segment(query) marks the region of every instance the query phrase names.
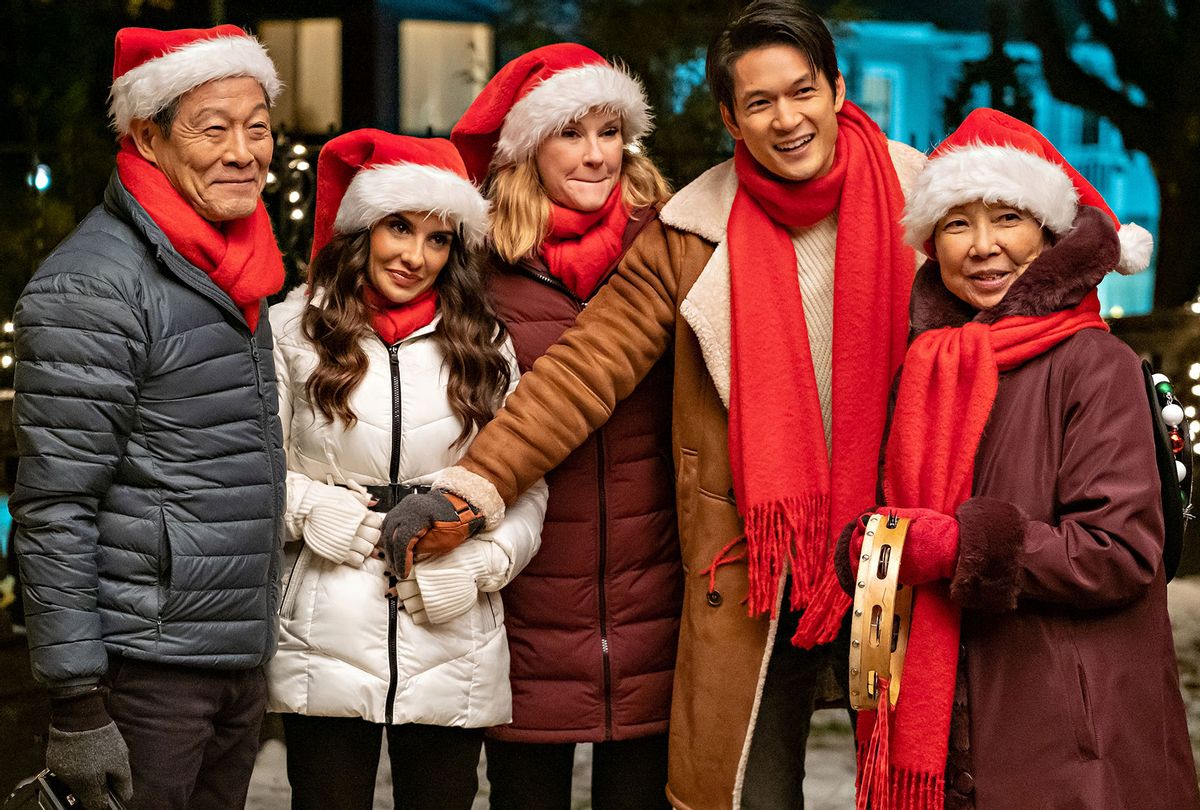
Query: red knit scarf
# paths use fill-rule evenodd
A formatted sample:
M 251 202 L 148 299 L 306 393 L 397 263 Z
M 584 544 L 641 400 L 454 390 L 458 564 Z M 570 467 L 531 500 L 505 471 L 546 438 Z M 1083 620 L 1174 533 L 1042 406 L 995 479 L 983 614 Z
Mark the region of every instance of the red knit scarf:
M 849 600 L 837 585 L 830 552 L 830 527 L 845 525 L 865 504 L 874 502 L 878 448 L 882 438 L 891 377 L 902 359 L 906 340 L 908 299 L 914 273 L 914 253 L 904 245 L 898 224 L 904 201 L 884 135 L 865 113 L 847 101 L 839 115 L 834 164 L 825 176 L 804 182 L 786 182 L 765 171 L 739 141 L 734 157 L 739 186 L 728 221 L 732 334 L 729 445 L 736 502 L 745 523 L 750 583 L 748 605 L 751 615 L 774 610 L 780 578 L 789 562 L 792 573 L 792 607 L 807 609 L 794 642 L 804 647 L 833 640 Z M 810 227 L 836 210 L 839 216 L 834 269 L 832 393 L 832 455 L 827 448 L 798 277 L 796 253 L 787 228 Z
M 405 303 L 396 304 L 387 299 L 372 286 L 368 284 L 363 286 L 363 298 L 370 312 L 372 326 L 383 341 L 389 346 L 405 338 L 417 330 L 431 323 L 437 312 L 438 300 L 436 289 L 432 287 Z
M 972 321 L 961 327 L 929 330 L 916 337 L 905 355 L 885 457 L 884 494 L 889 505 L 933 509 L 950 516 L 971 495 L 976 452 L 996 396 L 999 372 L 1019 367 L 1079 331 L 1090 328 L 1108 329 L 1099 315 L 1099 299 L 1094 289 L 1076 307 L 1043 316 L 1009 316 L 989 325 Z M 892 723 L 887 720 L 887 699 L 881 701 L 880 714 L 860 713 L 858 719 L 860 782 L 858 806 L 881 810 L 892 807 L 916 810 L 942 809 L 951 712 L 958 658 L 960 610 L 950 599 L 948 585 L 944 582 L 916 587 L 901 690 Z
M 551 274 L 562 282 L 581 300 L 589 299 L 596 287 L 620 256 L 624 247 L 624 235 L 629 219 L 629 213 L 623 204 L 621 183 L 617 182 L 602 208 L 589 212 L 584 212 L 551 203 L 549 231 L 543 242 L 542 255 Z
M 262 300 L 280 290 L 284 282 L 284 267 L 265 207 L 260 199 L 250 217 L 217 224 L 204 219 L 172 186 L 164 173 L 140 155 L 130 140 L 125 138 L 117 155 L 117 171 L 122 184 L 146 211 L 174 247 L 186 260 L 209 276 L 218 287 L 226 293 L 242 313 L 251 332 L 256 329 Z

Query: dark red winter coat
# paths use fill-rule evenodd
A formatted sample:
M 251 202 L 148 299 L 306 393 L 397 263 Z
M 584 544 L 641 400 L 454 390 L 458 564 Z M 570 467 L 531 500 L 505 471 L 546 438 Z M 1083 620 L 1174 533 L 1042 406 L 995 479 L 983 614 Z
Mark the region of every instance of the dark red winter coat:
M 513 723 L 490 730 L 490 736 L 507 741 L 543 743 L 623 740 L 667 732 L 682 595 L 682 570 L 676 520 L 671 446 L 672 380 L 671 353 L 666 354 L 605 424 L 546 477 L 550 493 L 540 551 L 518 577 L 502 591 L 511 656 Z M 570 327 L 586 304 L 555 279 L 536 258 L 512 267 L 493 257 L 490 280 L 493 303 L 509 330 L 522 374 Z M 626 248 L 655 211 L 641 211 L 625 233 Z
M 960 663 L 947 778 L 947 809 L 1006 810 L 1173 810 L 1200 806 L 1168 614 L 1162 554 L 1164 531 L 1150 410 L 1137 355 L 1119 339 L 1104 331 L 1088 328 L 1019 367 L 1000 374 L 997 394 L 976 456 L 973 495 L 959 508 L 960 554 L 950 594 L 963 607 Z M 1074 306 L 1116 261 L 1116 238 L 1108 218 L 1095 209 L 1083 207 L 1072 231 L 1034 261 L 994 309 L 977 314 L 947 292 L 932 261 L 919 270 L 912 297 L 913 332 L 1012 315 L 1039 315 Z

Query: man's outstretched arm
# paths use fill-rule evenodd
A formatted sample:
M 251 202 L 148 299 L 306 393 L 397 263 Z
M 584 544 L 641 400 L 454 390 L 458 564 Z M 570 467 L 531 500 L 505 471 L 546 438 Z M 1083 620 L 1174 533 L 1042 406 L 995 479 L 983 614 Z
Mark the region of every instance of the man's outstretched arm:
M 457 466 L 449 468 L 434 485 L 465 500 L 475 511 L 462 522 L 481 517 L 489 528 L 503 518 L 504 507 L 558 464 L 606 422 L 619 402 L 628 397 L 673 343 L 678 300 L 677 255 L 682 248 L 681 239 L 657 221 L 646 227 L 627 253 L 613 278 L 604 286 L 566 333 L 527 372 L 494 419 L 479 433 Z M 427 496 L 424 503 L 403 501 L 389 516 L 390 525 L 410 527 L 446 523 L 431 511 Z M 443 543 L 454 544 L 457 538 L 439 535 L 437 526 L 419 538 L 422 551 L 444 550 Z M 384 542 L 394 546 L 389 556 L 399 560 L 412 537 L 392 537 L 385 526 Z

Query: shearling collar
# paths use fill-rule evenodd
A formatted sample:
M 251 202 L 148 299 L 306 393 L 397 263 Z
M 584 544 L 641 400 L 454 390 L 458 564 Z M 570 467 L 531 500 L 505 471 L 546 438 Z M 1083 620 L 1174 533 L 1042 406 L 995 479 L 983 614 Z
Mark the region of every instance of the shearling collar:
M 942 282 L 939 268 L 935 260 L 928 261 L 917 272 L 911 298 L 910 311 L 911 337 L 930 329 L 961 326 L 970 321 L 989 324 L 1009 316 L 1041 316 L 1076 306 L 1116 266 L 1120 256 L 1119 241 L 1110 217 L 1099 209 L 1091 206 L 1081 206 L 1069 232 L 1042 253 L 1012 285 L 1003 300 L 990 310 L 978 311 L 951 294 Z
M 731 346 L 729 257 L 726 241 L 728 218 L 739 186 L 733 162 L 729 160 L 709 169 L 680 191 L 664 206 L 659 215 L 662 222 L 673 229 L 697 235 L 716 246 L 713 253 L 680 305 L 680 313 L 696 336 L 709 374 L 723 403 L 728 409 L 730 400 Z M 888 140 L 888 150 L 903 192 L 906 196 L 925 163 L 924 155 L 911 147 Z
M 726 239 L 728 218 L 739 186 L 732 158 L 709 169 L 674 195 L 659 214 L 663 223 L 675 229 L 698 235 L 716 245 Z M 887 147 L 903 193 L 907 197 L 926 160 L 922 153 L 901 143 L 888 140 Z

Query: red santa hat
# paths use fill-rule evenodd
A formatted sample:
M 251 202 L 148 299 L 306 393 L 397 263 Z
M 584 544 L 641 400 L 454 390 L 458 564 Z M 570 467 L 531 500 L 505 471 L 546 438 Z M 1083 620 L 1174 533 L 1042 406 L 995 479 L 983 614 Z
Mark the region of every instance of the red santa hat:
M 1096 189 L 1074 169 L 1042 134 L 1026 123 L 993 109 L 982 108 L 972 111 L 958 128 L 934 150 L 908 196 L 903 222 L 909 244 L 932 256 L 931 237 L 937 222 L 954 206 L 974 201 L 1006 204 L 1029 212 L 1057 237 L 1071 229 L 1079 204 L 1098 207 L 1109 215 L 1118 231 L 1121 253 L 1117 270 L 1123 274 L 1137 273 L 1149 266 L 1153 243 L 1150 233 L 1134 223 L 1121 224 Z
M 533 154 L 544 139 L 596 108 L 611 111 L 621 115 L 623 140 L 628 144 L 647 134 L 652 126 L 649 105 L 642 84 L 622 68 L 611 65 L 599 54 L 584 46 L 573 43 L 559 43 L 535 49 L 509 62 L 492 78 L 452 130 L 451 140 L 459 150 L 472 178 L 481 182 L 491 165 L 501 166 L 521 162 Z
M 469 179 L 461 156 L 447 139 L 404 136 L 373 129 L 360 129 L 343 134 L 327 142 L 320 151 L 318 161 L 313 258 L 335 234 L 346 234 L 369 228 L 390 214 L 400 212 L 428 212 L 451 221 L 462 233 L 465 245 L 472 251 L 481 247 L 488 228 L 488 204 Z
M 109 112 L 114 127 L 121 136 L 127 135 L 132 119 L 150 119 L 185 93 L 207 82 L 219 79 L 246 76 L 256 79 L 263 87 L 269 103 L 274 103 L 282 87 L 274 65 L 263 45 L 233 24 L 206 29 L 183 29 L 166 31 L 132 27 L 120 29 L 115 36 L 113 79 L 109 102 Z

